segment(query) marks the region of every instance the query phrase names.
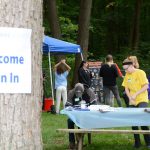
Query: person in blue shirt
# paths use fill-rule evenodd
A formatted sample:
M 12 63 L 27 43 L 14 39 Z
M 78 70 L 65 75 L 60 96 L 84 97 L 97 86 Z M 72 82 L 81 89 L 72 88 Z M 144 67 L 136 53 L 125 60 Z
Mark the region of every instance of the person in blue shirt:
M 65 104 L 67 100 L 67 77 L 69 73 L 69 72 L 71 69 L 69 65 L 65 63 L 67 62 L 65 61 L 67 60 L 63 59 L 61 61 L 54 66 L 55 74 L 55 81 L 56 97 L 56 113 L 59 114 L 60 110 L 61 97 L 63 101 L 63 105 L 65 108 Z

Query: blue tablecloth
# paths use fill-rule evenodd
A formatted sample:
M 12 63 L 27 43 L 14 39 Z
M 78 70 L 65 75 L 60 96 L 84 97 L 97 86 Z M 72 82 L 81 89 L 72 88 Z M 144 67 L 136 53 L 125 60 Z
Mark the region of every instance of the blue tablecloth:
M 144 108 L 116 108 L 116 110 L 111 112 L 104 112 L 104 113 L 97 111 L 90 111 L 72 110 L 70 111 L 65 109 L 61 111 L 61 114 L 64 114 L 68 116 L 78 127 L 87 129 L 102 128 L 120 127 L 137 126 L 149 126 L 150 124 L 150 113 L 144 112 Z

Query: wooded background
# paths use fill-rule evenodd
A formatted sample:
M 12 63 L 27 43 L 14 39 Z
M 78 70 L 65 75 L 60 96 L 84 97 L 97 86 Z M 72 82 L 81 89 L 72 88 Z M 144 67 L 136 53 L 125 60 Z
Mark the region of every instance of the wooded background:
M 32 62 L 31 66 L 32 78 L 32 92 L 28 94 L 24 93 L 19 94 L 17 93 L 0 93 L 0 149 L 9 150 L 28 150 L 32 149 L 41 150 L 43 147 L 41 133 L 41 117 L 43 85 L 42 71 L 46 76 L 44 84 L 44 90 L 46 98 L 51 96 L 50 90 L 48 57 L 46 55 L 42 55 L 41 51 L 43 38 L 43 26 L 45 34 L 52 37 L 79 44 L 83 51 L 84 59 L 104 61 L 104 57 L 110 52 L 114 57 L 115 62 L 121 67 L 122 61 L 129 55 L 136 55 L 139 60 L 140 66 L 149 76 L 149 67 L 150 63 L 149 59 L 150 51 L 150 33 L 149 29 L 150 19 L 150 5 L 149 0 L 80 0 L 5 0 L 0 0 L 0 27 L 23 28 L 32 29 L 31 46 L 31 58 Z M 67 58 L 67 62 L 72 67 L 69 77 L 69 87 L 73 86 L 77 81 L 77 71 L 81 60 L 79 55 L 74 56 L 70 54 Z M 57 56 L 51 58 L 53 64 L 65 56 Z
M 114 56 L 114 60 L 119 66 L 122 70 L 122 62 L 127 56 L 132 55 L 136 55 L 138 58 L 140 64 L 140 68 L 145 70 L 149 75 L 150 73 L 149 67 L 150 63 L 149 59 L 150 51 L 150 38 L 149 34 L 150 14 L 150 5 L 149 0 L 92 0 L 68 0 L 45 0 L 43 7 L 43 25 L 45 28 L 45 34 L 56 38 L 75 43 L 80 44 L 82 48 L 84 55 L 84 60 L 95 60 L 104 61 L 104 59 L 107 54 L 111 54 Z M 67 61 L 71 64 L 75 63 L 75 66 L 71 65 L 72 69 L 71 75 L 70 84 L 72 86 L 78 81 L 76 74 L 81 60 L 79 55 L 76 55 L 74 60 L 74 56 L 67 57 Z M 49 68 L 45 61 L 46 57 L 43 57 L 43 68 Z M 51 62 L 54 63 L 61 58 L 58 56 Z

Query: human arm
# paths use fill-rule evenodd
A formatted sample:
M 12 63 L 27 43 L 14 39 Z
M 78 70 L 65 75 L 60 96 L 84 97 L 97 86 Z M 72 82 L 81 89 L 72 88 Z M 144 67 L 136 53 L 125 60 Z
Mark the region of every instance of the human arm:
M 125 95 L 127 96 L 128 100 L 129 100 L 128 105 L 135 105 L 135 100 L 134 102 L 131 98 L 130 89 L 129 90 L 128 86 L 127 82 L 128 84 L 127 80 L 128 82 L 127 74 L 124 78 L 122 85 L 123 86 L 125 91 Z
M 65 107 L 69 106 L 73 106 L 73 100 L 72 99 L 74 95 L 74 90 L 70 90 L 68 93 L 67 97 L 67 101 L 65 105 Z
M 94 76 L 94 72 L 89 71 L 90 75 L 91 80 Z
M 131 98 L 134 99 L 136 99 L 137 96 L 144 92 L 148 89 L 148 81 L 146 75 L 146 73 L 142 70 L 140 70 L 138 76 L 137 75 L 138 79 L 138 80 L 141 86 L 142 87 L 138 89 L 140 90 L 138 90 L 133 94 Z
M 60 61 L 62 62 L 61 63 L 65 65 L 68 71 L 72 70 L 71 69 L 71 68 L 67 63 L 66 65 L 66 60 L 64 59 Z
M 123 75 L 120 69 L 116 63 L 115 64 L 116 68 L 119 76 L 123 78 Z
M 80 83 L 85 83 L 83 84 L 87 83 L 87 75 L 83 68 L 79 68 L 78 73 L 78 78 Z
M 135 99 L 132 99 L 130 93 L 129 89 L 126 87 L 125 88 L 125 92 L 127 96 L 129 99 L 129 104 L 134 105 L 135 105 Z
M 135 100 L 138 95 L 142 93 L 148 89 L 148 84 L 144 84 L 146 85 L 143 85 L 143 87 L 133 95 L 131 97 L 132 100 Z
M 95 104 L 96 105 L 97 104 L 97 100 L 94 92 L 91 88 L 88 88 L 87 91 L 86 91 L 90 98 L 90 102 L 89 105 L 91 105 Z
M 99 77 L 103 77 L 102 70 L 102 66 L 99 71 Z
M 54 66 L 54 70 L 56 71 L 57 67 L 62 63 L 61 61 L 59 62 Z

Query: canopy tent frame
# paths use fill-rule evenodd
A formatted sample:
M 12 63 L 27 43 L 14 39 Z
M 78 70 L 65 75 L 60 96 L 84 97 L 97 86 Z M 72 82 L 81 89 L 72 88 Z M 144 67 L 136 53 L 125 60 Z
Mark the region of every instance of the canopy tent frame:
M 52 94 L 53 104 L 54 106 L 54 94 L 53 83 L 52 72 L 51 57 L 51 53 L 66 54 L 71 54 L 69 53 L 75 54 L 80 53 L 81 59 L 82 60 L 83 60 L 83 56 L 82 51 L 80 45 L 75 44 L 60 40 L 46 36 L 44 37 L 43 46 L 43 51 L 44 53 L 48 53 L 49 67 L 50 83 Z

